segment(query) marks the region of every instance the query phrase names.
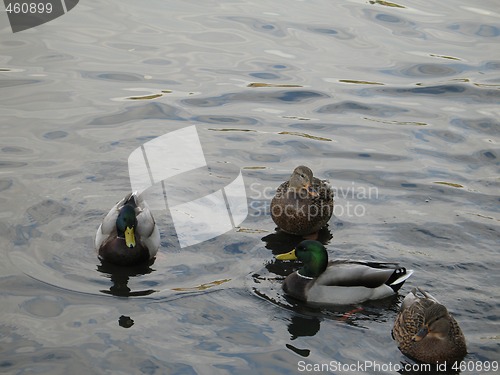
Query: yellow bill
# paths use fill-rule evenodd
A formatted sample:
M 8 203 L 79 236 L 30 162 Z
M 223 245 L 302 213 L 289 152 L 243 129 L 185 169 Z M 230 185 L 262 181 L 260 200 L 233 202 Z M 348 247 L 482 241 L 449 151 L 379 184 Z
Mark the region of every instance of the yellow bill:
M 293 250 L 287 253 L 277 255 L 276 258 L 276 259 L 281 260 L 296 260 L 298 259 L 295 253 L 295 249 L 293 249 Z
M 124 233 L 125 237 L 126 246 L 130 248 L 135 247 L 136 245 L 135 237 L 134 232 L 134 228 L 127 227 Z

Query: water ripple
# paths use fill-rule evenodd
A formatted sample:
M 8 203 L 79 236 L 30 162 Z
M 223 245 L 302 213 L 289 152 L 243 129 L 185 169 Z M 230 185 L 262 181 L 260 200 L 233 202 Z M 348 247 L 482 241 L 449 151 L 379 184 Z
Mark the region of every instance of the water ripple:
M 236 93 L 230 93 L 215 97 L 197 98 L 182 99 L 182 103 L 190 106 L 203 107 L 214 107 L 229 104 L 234 104 L 239 102 L 254 103 L 270 103 L 277 102 L 293 104 L 307 102 L 313 99 L 326 98 L 329 96 L 320 92 L 308 90 L 301 90 L 289 91 L 283 90 L 285 91 L 261 92 L 254 92 L 252 91 Z
M 377 94 L 386 95 L 394 97 L 409 96 L 417 95 L 420 96 L 429 96 L 427 97 L 438 96 L 443 100 L 489 104 L 494 104 L 500 102 L 500 90 L 491 89 L 469 85 L 461 84 L 444 84 L 440 85 L 423 85 L 419 87 L 406 88 L 392 87 L 386 87 L 373 89 Z
M 180 115 L 181 111 L 179 108 L 163 103 L 146 103 L 140 106 L 128 107 L 124 110 L 116 114 L 107 115 L 100 117 L 95 117 L 90 123 L 90 125 L 113 125 L 131 121 L 133 120 L 156 119 L 168 119 L 181 121 L 185 120 Z

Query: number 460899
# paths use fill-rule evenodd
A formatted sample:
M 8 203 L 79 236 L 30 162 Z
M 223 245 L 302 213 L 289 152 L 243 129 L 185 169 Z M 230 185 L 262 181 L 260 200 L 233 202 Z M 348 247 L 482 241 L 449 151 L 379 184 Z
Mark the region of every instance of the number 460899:
M 31 14 L 52 13 L 52 3 L 33 3 L 25 2 L 19 3 L 15 3 L 8 3 L 6 10 L 7 13 L 24 14 Z

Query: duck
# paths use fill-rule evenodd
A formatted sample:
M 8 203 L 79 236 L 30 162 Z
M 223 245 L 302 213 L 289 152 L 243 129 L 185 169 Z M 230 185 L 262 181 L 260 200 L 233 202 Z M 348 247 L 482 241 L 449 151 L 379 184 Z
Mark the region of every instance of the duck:
M 279 229 L 287 233 L 295 235 L 304 236 L 316 233 L 327 224 L 333 214 L 334 200 L 334 194 L 332 189 L 328 182 L 314 177 L 311 169 L 303 164 L 294 169 L 289 179 L 281 184 L 277 189 L 270 206 L 271 214 L 272 219 Z
M 399 312 L 395 319 L 391 337 L 396 341 L 400 351 L 405 355 L 420 362 L 432 364 L 452 363 L 462 360 L 467 353 L 465 337 L 457 322 L 444 305 L 431 295 L 420 288 L 414 288 L 404 299 Z
M 133 192 L 128 194 L 114 206 L 111 209 L 98 227 L 95 238 L 95 246 L 99 259 L 102 261 L 121 266 L 130 266 L 142 264 L 155 258 L 160 244 L 160 234 L 153 216 L 145 200 L 136 192 Z
M 313 240 L 304 240 L 298 244 L 296 248 L 289 252 L 275 256 L 279 260 L 298 260 L 302 262 L 303 266 L 286 277 L 282 285 L 283 292 L 296 299 L 310 304 L 333 305 L 346 305 L 357 304 L 367 301 L 385 298 L 395 294 L 412 274 L 414 270 L 408 270 L 397 263 L 356 261 L 352 260 L 337 260 L 329 261 L 327 250 L 321 242 Z

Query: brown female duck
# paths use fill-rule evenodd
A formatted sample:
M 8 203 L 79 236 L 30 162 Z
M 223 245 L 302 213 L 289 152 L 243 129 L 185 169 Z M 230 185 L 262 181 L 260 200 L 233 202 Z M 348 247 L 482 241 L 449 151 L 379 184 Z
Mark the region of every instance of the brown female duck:
M 313 176 L 311 169 L 305 166 L 298 166 L 293 172 L 288 181 L 286 181 L 278 187 L 275 195 L 271 202 L 271 216 L 276 225 L 285 232 L 297 235 L 307 235 L 318 231 L 327 224 L 332 215 L 334 206 L 333 191 L 328 183 Z
M 418 288 L 411 291 L 404 299 L 400 311 L 395 320 L 392 335 L 402 353 L 411 358 L 424 363 L 438 364 L 446 362 L 451 363 L 463 359 L 467 352 L 465 338 L 456 320 L 450 315 L 445 306 L 439 303 L 433 296 Z M 417 295 L 419 291 L 421 296 Z

